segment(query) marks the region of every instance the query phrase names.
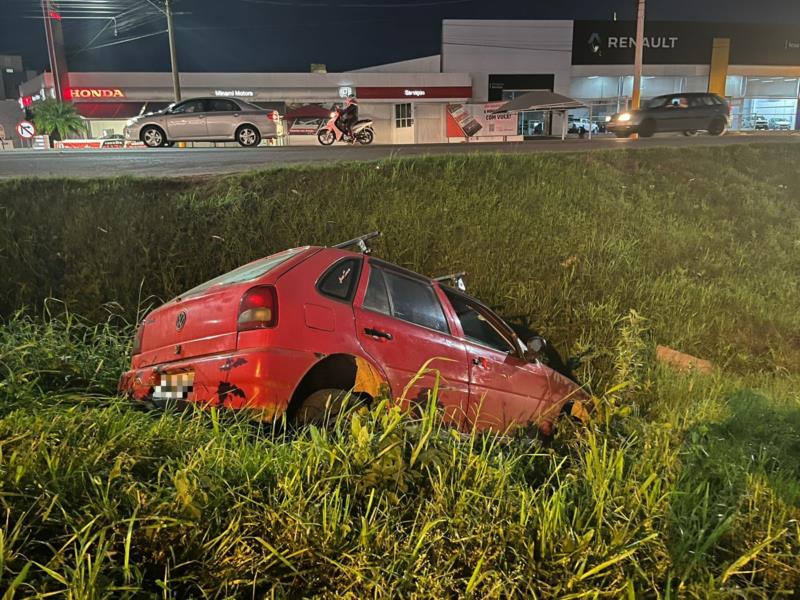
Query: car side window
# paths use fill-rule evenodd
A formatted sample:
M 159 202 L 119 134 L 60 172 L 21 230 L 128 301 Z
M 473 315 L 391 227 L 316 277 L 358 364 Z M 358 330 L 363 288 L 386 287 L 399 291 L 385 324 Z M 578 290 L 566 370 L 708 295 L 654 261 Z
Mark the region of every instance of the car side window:
M 711 104 L 708 96 L 696 96 L 691 98 L 689 104 L 692 108 L 709 106 Z
M 443 310 L 432 287 L 429 283 L 411 278 L 373 265 L 363 305 L 366 308 L 392 316 L 392 317 L 445 333 L 449 333 L 449 327 Z
M 669 102 L 669 106 L 673 108 L 687 108 L 689 105 L 688 99 L 685 97 L 680 96 L 671 98 Z
M 491 322 L 481 311 L 479 307 L 460 295 L 444 290 L 461 324 L 466 339 L 481 345 L 506 353 L 514 352 L 514 346 Z
M 176 106 L 171 110 L 172 114 L 195 113 L 204 112 L 205 108 L 203 100 L 194 100 L 185 102 Z
M 363 307 L 372 310 L 391 316 L 391 307 L 382 270 L 374 267 L 371 268 L 367 289 L 363 303 Z
M 209 101 L 209 111 L 218 112 L 235 112 L 240 110 L 238 106 L 233 102 L 229 100 L 223 99 L 213 99 Z
M 319 292 L 334 299 L 348 301 L 352 301 L 359 277 L 361 261 L 355 258 L 347 258 L 337 262 L 328 269 L 319 280 L 318 287 Z

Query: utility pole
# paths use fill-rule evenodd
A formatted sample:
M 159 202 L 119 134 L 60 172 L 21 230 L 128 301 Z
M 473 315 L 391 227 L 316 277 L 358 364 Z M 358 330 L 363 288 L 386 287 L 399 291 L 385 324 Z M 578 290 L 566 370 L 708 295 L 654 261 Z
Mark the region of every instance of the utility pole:
M 645 0 L 637 0 L 637 22 L 635 52 L 634 69 L 634 75 L 631 110 L 638 109 L 640 105 L 643 59 L 644 31 L 645 7 Z
M 165 12 L 167 20 L 168 35 L 170 51 L 173 86 L 175 102 L 181 102 L 181 95 L 179 75 L 177 63 L 177 56 L 173 22 L 172 7 L 172 0 L 165 0 Z

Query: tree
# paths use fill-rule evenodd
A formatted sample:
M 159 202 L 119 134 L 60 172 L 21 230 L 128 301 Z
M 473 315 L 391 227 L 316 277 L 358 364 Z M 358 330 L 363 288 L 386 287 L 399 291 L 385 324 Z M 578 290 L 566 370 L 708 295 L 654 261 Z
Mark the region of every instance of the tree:
M 52 141 L 61 140 L 72 134 L 79 134 L 86 135 L 86 126 L 83 120 L 77 112 L 73 104 L 59 101 L 52 99 L 47 99 L 36 106 L 33 113 L 33 122 L 38 132 L 49 135 Z

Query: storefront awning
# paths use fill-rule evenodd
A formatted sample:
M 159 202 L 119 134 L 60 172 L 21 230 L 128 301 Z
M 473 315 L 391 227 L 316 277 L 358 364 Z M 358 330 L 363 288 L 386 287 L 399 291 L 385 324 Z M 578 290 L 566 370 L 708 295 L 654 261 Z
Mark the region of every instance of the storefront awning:
M 526 93 L 504 104 L 494 111 L 494 113 L 504 113 L 525 111 L 566 110 L 578 108 L 586 108 L 587 105 L 579 101 L 560 94 L 555 93 L 545 90 L 539 90 Z

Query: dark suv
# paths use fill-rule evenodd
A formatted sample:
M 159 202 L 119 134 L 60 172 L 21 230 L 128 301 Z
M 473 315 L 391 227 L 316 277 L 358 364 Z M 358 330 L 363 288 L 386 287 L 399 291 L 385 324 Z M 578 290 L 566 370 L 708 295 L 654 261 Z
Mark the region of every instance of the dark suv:
M 728 128 L 730 117 L 730 108 L 727 102 L 716 94 L 708 93 L 685 93 L 657 96 L 644 103 L 641 109 L 614 114 L 608 122 L 607 129 L 618 137 L 627 137 L 636 132 L 642 137 L 649 137 L 658 132 L 682 132 L 686 135 L 694 135 L 700 130 L 706 130 L 712 135 L 723 135 Z

